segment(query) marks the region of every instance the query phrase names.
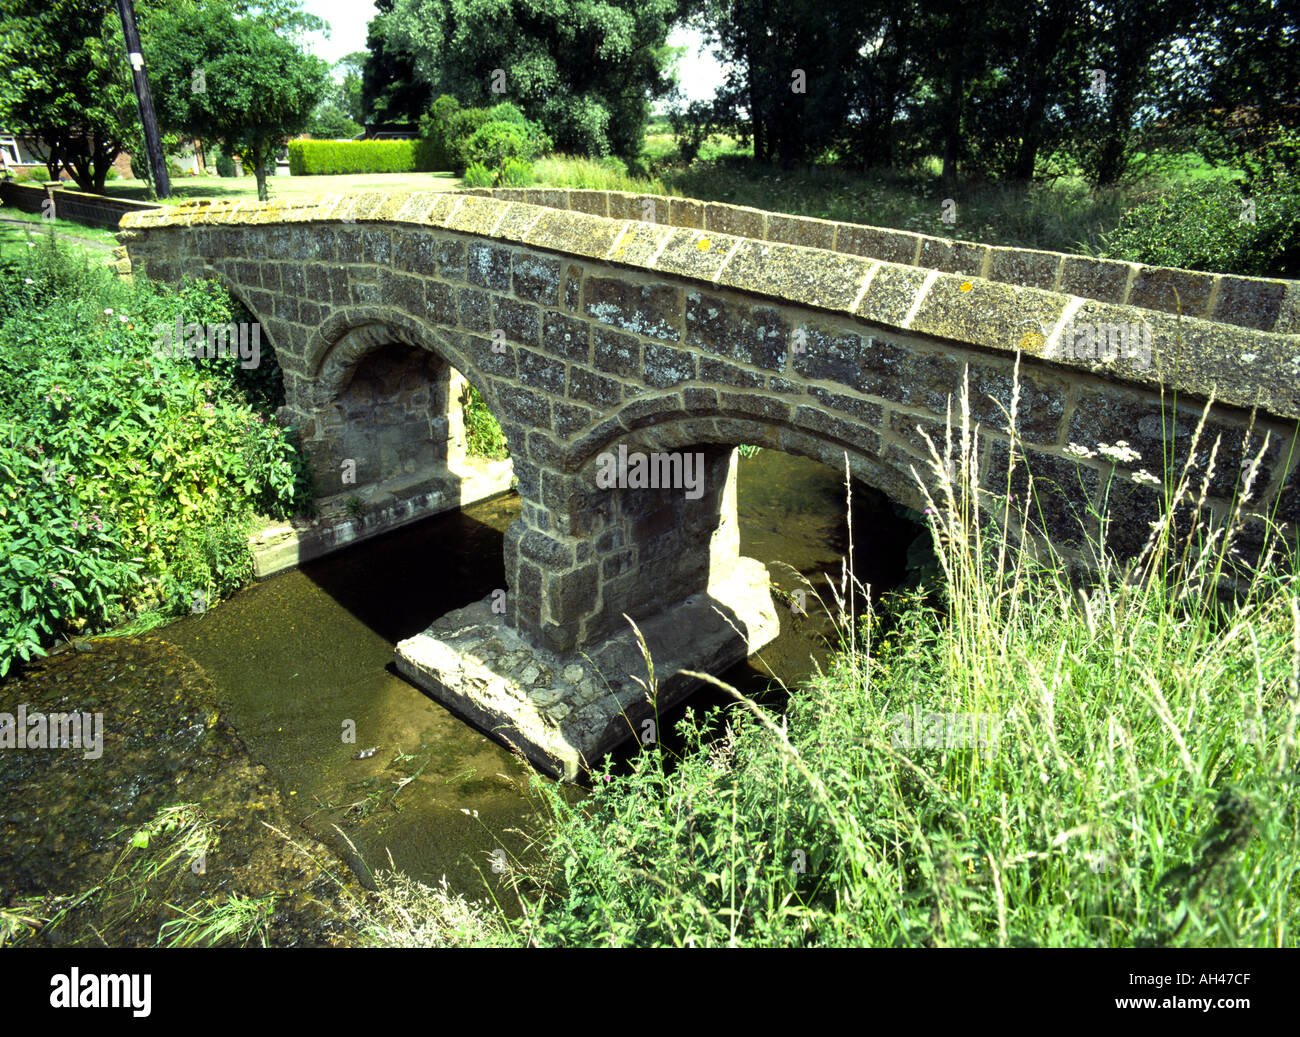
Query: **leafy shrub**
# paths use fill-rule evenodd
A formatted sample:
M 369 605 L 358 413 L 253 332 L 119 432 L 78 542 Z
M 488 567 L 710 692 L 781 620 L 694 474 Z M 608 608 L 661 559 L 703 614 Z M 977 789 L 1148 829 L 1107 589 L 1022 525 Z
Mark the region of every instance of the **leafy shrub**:
M 289 142 L 290 175 L 313 175 L 431 171 L 429 150 L 418 146 L 420 141 L 407 140 L 326 141 L 302 140 Z
M 1240 186 L 1223 181 L 1203 181 L 1181 187 L 1136 206 L 1123 214 L 1116 230 L 1106 238 L 1105 256 L 1146 264 L 1251 276 L 1300 277 L 1300 178 L 1282 176 L 1254 196 L 1254 223 L 1242 217 L 1248 214 Z
M 229 324 L 237 314 L 228 295 L 212 282 L 187 282 L 173 291 L 138 276 L 129 283 L 62 250 L 52 240 L 0 262 L 0 348 L 8 374 L 0 388 L 0 675 L 17 660 L 39 655 L 62 631 L 106 624 L 140 609 L 187 610 L 197 593 L 212 601 L 243 583 L 250 572 L 245 530 L 255 512 L 280 518 L 308 506 L 306 471 L 291 432 L 275 425 L 266 401 L 278 390 L 265 384 L 240 385 L 227 376 L 220 362 L 156 356 L 161 330 L 181 324 Z
M 234 163 L 232 158 L 224 152 L 219 152 L 217 156 L 215 165 L 218 176 L 223 177 L 234 177 Z
M 508 158 L 519 158 L 529 161 L 552 148 L 551 141 L 539 125 L 528 120 L 516 106 L 507 102 L 487 108 L 462 108 L 455 98 L 443 94 L 433 104 L 421 121 L 420 130 L 423 144 L 435 169 L 449 168 L 461 173 L 475 163 L 487 166 L 499 176 Z
M 434 169 L 451 169 L 454 164 L 452 153 L 452 119 L 461 110 L 459 102 L 453 97 L 443 94 L 434 101 L 429 110 L 420 120 L 420 137 Z

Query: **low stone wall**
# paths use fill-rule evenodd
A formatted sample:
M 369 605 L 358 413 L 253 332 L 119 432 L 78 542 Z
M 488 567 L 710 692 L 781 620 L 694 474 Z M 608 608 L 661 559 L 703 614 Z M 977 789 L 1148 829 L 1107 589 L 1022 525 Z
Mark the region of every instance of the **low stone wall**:
M 540 188 L 476 188 L 469 193 L 601 216 L 719 232 L 756 240 L 790 244 L 867 257 L 892 263 L 1051 291 L 1098 301 L 1199 318 L 1253 329 L 1291 333 L 1300 332 L 1300 282 L 1183 270 L 1048 251 L 990 245 L 891 229 L 770 212 L 748 207 L 676 197 L 607 191 Z
M 128 213 L 162 209 L 158 203 L 138 202 L 76 191 L 50 186 L 40 186 L 4 181 L 0 183 L 0 201 L 21 211 L 32 213 L 51 211 L 46 206 L 47 201 L 53 203 L 52 214 L 57 218 L 112 230 L 117 230 L 122 217 Z

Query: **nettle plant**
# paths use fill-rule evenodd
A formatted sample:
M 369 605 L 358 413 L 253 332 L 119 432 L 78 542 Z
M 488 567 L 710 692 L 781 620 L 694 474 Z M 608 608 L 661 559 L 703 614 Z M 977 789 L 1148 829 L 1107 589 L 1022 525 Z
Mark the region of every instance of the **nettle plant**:
M 238 382 L 210 361 L 154 356 L 155 328 L 175 321 L 224 324 L 236 319 L 229 296 L 214 283 L 190 282 L 173 292 L 139 277 L 129 284 L 69 258 L 50 243 L 0 270 L 0 344 L 10 375 L 0 385 L 0 545 L 0 676 L 17 660 L 39 655 L 60 634 L 104 625 L 128 613 L 159 606 L 170 612 L 185 611 L 196 592 L 211 601 L 245 583 L 252 567 L 244 540 L 255 514 L 281 518 L 307 505 L 305 470 L 292 436 L 275 424 L 262 386 Z

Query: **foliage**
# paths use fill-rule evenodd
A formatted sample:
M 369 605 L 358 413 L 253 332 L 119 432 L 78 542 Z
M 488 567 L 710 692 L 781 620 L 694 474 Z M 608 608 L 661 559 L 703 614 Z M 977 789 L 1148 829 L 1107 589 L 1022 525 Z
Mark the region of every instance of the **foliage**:
M 510 158 L 505 161 L 499 176 L 499 181 L 502 186 L 513 187 L 524 187 L 530 185 L 533 180 L 533 168 L 531 163 L 522 159 Z
M 469 385 L 462 401 L 468 451 L 472 454 L 490 459 L 500 459 L 508 456 L 507 443 L 502 429 L 478 390 Z
M 144 44 L 150 65 L 156 70 L 154 92 L 161 124 L 205 140 L 216 140 L 232 150 L 247 150 L 257 179 L 259 200 L 267 200 L 266 167 L 291 137 L 304 130 L 329 81 L 327 65 L 318 58 L 304 52 L 297 41 L 278 34 L 272 23 L 256 15 L 241 16 L 237 8 L 222 0 L 206 0 L 201 4 L 175 0 L 173 6 L 149 19 L 149 32 Z M 204 90 L 192 90 L 193 70 L 204 72 Z M 287 7 L 296 9 L 298 4 L 286 2 Z
M 1124 213 L 1117 228 L 1106 239 L 1105 256 L 1146 264 L 1254 276 L 1300 278 L 1300 177 L 1289 175 L 1258 191 L 1255 197 L 1247 200 L 1238 184 L 1216 180 L 1201 181 L 1156 196 Z M 1253 203 L 1253 214 L 1247 209 Z
M 1252 186 L 1277 174 L 1300 174 L 1300 153 L 1294 133 L 1300 129 L 1300 42 L 1294 7 L 1271 0 L 1209 0 L 1189 39 L 1181 45 L 1201 60 L 1188 62 L 1175 80 L 1171 123 L 1196 129 L 1196 146 L 1209 161 L 1244 169 Z
M 245 582 L 251 568 L 244 535 L 253 513 L 284 517 L 308 503 L 306 473 L 292 435 L 274 424 L 267 403 L 275 391 L 252 375 L 242 387 L 222 369 L 231 360 L 194 360 L 157 356 L 161 331 L 182 324 L 227 324 L 239 314 L 215 282 L 188 282 L 173 292 L 138 276 L 130 283 L 61 249 L 52 238 L 0 264 L 0 348 L 9 376 L 0 387 L 0 469 L 4 470 L 0 525 L 0 675 L 18 659 L 31 659 L 69 630 L 100 627 L 144 608 L 189 611 L 198 599 L 210 604 Z
M 136 101 L 124 48 L 121 26 L 114 6 L 99 0 L 8 0 L 0 17 L 0 86 L 0 123 L 7 132 L 30 134 L 48 149 L 43 157 L 50 179 L 57 179 L 60 170 L 66 169 L 83 191 L 102 193 L 109 169 L 117 155 L 135 143 L 139 134 Z
M 335 62 L 335 69 L 343 73 L 342 78 L 331 83 L 313 114 L 308 130 L 314 137 L 326 139 L 352 139 L 360 136 L 364 130 L 364 110 L 362 104 L 361 81 L 361 70 L 367 56 L 364 52 L 354 52 Z
M 427 149 L 421 147 L 421 141 L 406 140 L 325 141 L 307 140 L 289 141 L 289 162 L 291 175 L 307 175 L 430 171 L 434 168 L 426 162 Z
M 487 121 L 462 145 L 460 151 L 467 164 L 481 164 L 493 171 L 499 178 L 508 160 L 528 162 L 537 157 L 539 151 L 538 142 L 530 139 L 527 128 L 520 124 L 502 121 Z
M 367 33 L 367 53 L 362 70 L 361 103 L 362 114 L 357 120 L 364 123 L 416 123 L 428 108 L 435 91 L 416 74 L 414 59 L 401 46 L 393 47 L 388 45 L 385 32 L 386 16 L 391 13 L 395 0 L 374 0 L 377 16 L 369 22 Z
M 421 138 L 428 151 L 432 168 L 462 171 L 472 165 L 483 165 L 489 169 L 498 181 L 503 174 L 505 163 L 511 159 L 529 162 L 551 149 L 551 141 L 539 125 L 527 119 L 515 105 L 504 103 L 487 108 L 463 108 L 453 96 L 440 95 L 420 121 Z
M 559 148 L 596 157 L 611 153 L 633 160 L 639 152 L 651 101 L 668 91 L 666 36 L 681 4 L 676 0 L 515 0 L 509 5 L 492 0 L 396 0 L 370 24 L 382 39 L 386 54 L 403 53 L 411 56 L 414 75 L 437 93 L 450 94 L 471 105 L 508 99 L 540 124 Z
M 463 186 L 471 188 L 478 187 L 492 187 L 496 185 L 496 175 L 480 163 L 475 163 L 467 167 L 462 178 Z
M 540 159 L 533 164 L 533 181 L 540 185 L 574 189 L 614 190 L 646 194 L 672 194 L 659 179 L 650 180 L 630 176 L 624 163 L 612 156 L 597 160 L 561 154 L 554 154 Z

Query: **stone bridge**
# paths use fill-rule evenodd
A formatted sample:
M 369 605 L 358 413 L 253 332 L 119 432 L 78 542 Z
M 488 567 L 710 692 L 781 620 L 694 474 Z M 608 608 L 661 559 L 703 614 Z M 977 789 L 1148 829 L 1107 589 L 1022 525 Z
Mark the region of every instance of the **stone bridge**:
M 1101 457 L 1077 459 L 1066 447 L 1125 441 L 1141 455 L 1110 487 L 1112 549 L 1126 557 L 1140 549 L 1163 498 L 1132 475 L 1144 468 L 1160 476 L 1166 439 L 1181 463 L 1206 399 L 1216 399 L 1197 463 L 1222 436 L 1208 506 L 1225 515 L 1247 454 L 1266 446 L 1251 505 L 1295 529 L 1300 519 L 1295 443 L 1300 407 L 1300 283 L 1191 272 L 953 240 L 684 199 L 590 191 L 523 189 L 460 193 L 368 194 L 289 203 L 207 202 L 126 216 L 121 236 L 135 267 L 156 278 L 216 277 L 254 314 L 285 375 L 284 423 L 299 429 L 326 502 L 360 493 L 405 520 L 447 504 L 446 480 L 470 481 L 457 402 L 465 380 L 479 390 L 507 435 L 523 513 L 504 536 L 507 589 L 445 616 L 397 648 L 398 668 L 444 703 L 552 772 L 572 777 L 622 739 L 638 733 L 652 706 L 640 681 L 649 677 L 626 617 L 635 620 L 651 648 L 661 709 L 695 686 L 678 669 L 720 670 L 766 644 L 779 628 L 763 565 L 738 553 L 735 445 L 751 443 L 823 460 L 913 508 L 924 503 L 913 470 L 930 480 L 922 428 L 941 444 L 949 405 L 968 370 L 973 414 L 982 426 L 980 469 L 990 490 L 1005 489 L 1010 440 L 1003 425 L 1020 362 L 1019 433 L 1042 506 L 1033 526 L 1066 556 L 1086 565 L 1085 537 L 1112 470 Z M 702 464 L 696 486 L 650 487 L 607 484 L 608 458 L 620 449 Z M 1020 464 L 1011 492 L 1026 490 Z M 340 481 L 352 462 L 356 485 Z

